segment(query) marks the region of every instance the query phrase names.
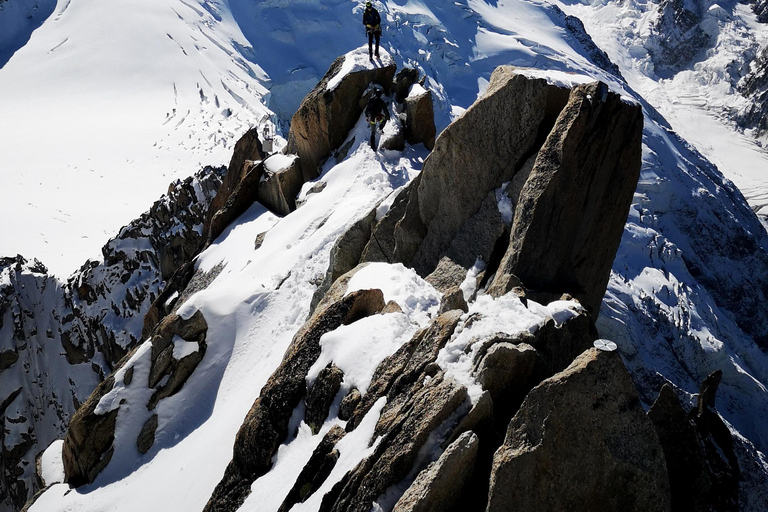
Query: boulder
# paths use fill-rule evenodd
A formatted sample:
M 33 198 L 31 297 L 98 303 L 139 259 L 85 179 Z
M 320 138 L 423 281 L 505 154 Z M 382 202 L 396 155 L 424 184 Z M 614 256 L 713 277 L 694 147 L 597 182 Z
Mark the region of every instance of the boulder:
M 93 482 L 98 474 L 107 466 L 114 452 L 113 446 L 118 409 L 99 415 L 94 413 L 102 397 L 113 389 L 115 382 L 113 376 L 109 376 L 106 380 L 98 385 L 96 389 L 81 406 L 72 418 L 66 433 L 62 449 L 62 458 L 65 474 L 65 482 L 74 487 L 78 487 Z
M 432 95 L 430 91 L 415 83 L 404 101 L 406 117 L 405 130 L 405 137 L 407 142 L 412 145 L 423 143 L 427 149 L 431 150 L 434 148 L 436 132 Z
M 610 271 L 624 228 L 640 172 L 643 118 L 641 106 L 625 103 L 619 95 L 609 91 L 605 84 L 596 82 L 578 86 L 572 90 L 567 104 L 538 154 L 530 175 L 523 188 L 515 211 L 509 246 L 495 279 L 488 288 L 489 293 L 498 296 L 509 291 L 503 276 L 510 274 L 517 276 L 527 289 L 569 293 L 579 300 L 592 314 L 597 314 L 609 277 Z
M 362 396 L 359 390 L 354 387 L 342 400 L 340 404 L 338 418 L 344 422 L 350 419 L 355 409 L 361 401 Z
M 531 391 L 509 425 L 504 443 L 494 455 L 487 512 L 525 510 L 530 512 L 560 510 L 621 511 L 670 511 L 669 479 L 659 439 L 651 422 L 645 414 L 632 381 L 618 353 L 600 351 L 593 348 L 580 355 L 566 370 L 544 381 Z
M 396 67 L 390 56 L 384 51 L 380 62 L 368 62 L 367 48 L 361 47 L 336 60 L 318 84 L 304 99 L 292 119 L 288 139 L 287 151 L 300 157 L 301 170 L 304 181 L 309 181 L 319 176 L 318 167 L 329 155 L 345 141 L 349 132 L 357 122 L 364 108 L 359 105 L 360 98 L 371 83 L 380 84 L 386 91 L 390 90 Z
M 478 452 L 479 439 L 473 432 L 466 432 L 450 445 L 435 463 L 431 464 L 419 474 L 413 483 L 398 501 L 394 507 L 392 512 L 448 512 L 462 492 L 473 472 L 475 460 Z
M 208 325 L 201 311 L 197 310 L 189 319 L 185 319 L 175 314 L 168 315 L 160 324 L 157 331 L 151 338 L 151 365 L 148 386 L 155 389 L 147 405 L 149 410 L 153 410 L 159 401 L 177 393 L 188 379 L 202 360 L 207 349 L 206 338 Z M 178 345 L 189 343 L 195 344 L 194 350 L 180 352 Z
M 330 304 L 321 304 L 313 315 L 295 335 L 284 356 L 283 360 L 264 386 L 248 413 L 235 438 L 233 458 L 207 504 L 204 510 L 236 510 L 250 493 L 250 484 L 270 469 L 273 456 L 288 434 L 289 421 L 294 410 L 306 393 L 306 375 L 321 353 L 320 338 L 326 333 L 364 317 L 380 312 L 385 306 L 381 290 L 358 290 Z M 346 283 L 338 284 L 346 289 Z M 333 289 L 328 294 L 334 296 Z
M 264 171 L 256 191 L 256 197 L 259 202 L 275 214 L 284 216 L 297 209 L 296 198 L 304 183 L 298 158 L 294 155 L 284 155 L 276 153 L 264 160 Z

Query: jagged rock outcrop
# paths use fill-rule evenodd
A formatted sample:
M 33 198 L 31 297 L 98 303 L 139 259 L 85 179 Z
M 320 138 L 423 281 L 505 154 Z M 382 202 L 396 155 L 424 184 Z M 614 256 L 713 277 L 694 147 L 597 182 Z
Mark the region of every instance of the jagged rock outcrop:
M 569 99 L 537 156 L 530 174 L 520 194 L 511 231 L 509 247 L 495 279 L 489 288 L 489 293 L 500 295 L 512 289 L 504 276 L 515 275 L 529 288 L 557 293 L 569 292 L 596 315 L 609 279 L 612 263 L 619 245 L 640 171 L 641 145 L 643 118 L 640 106 L 626 104 L 618 94 L 610 92 L 604 84 L 593 83 L 574 87 Z
M 577 358 L 565 371 L 548 379 L 532 390 L 510 424 L 504 444 L 494 455 L 487 512 L 520 510 L 535 511 L 563 510 L 632 511 L 670 510 L 669 483 L 662 449 L 652 424 L 643 411 L 634 386 L 618 354 L 590 349 Z
M 727 512 L 739 510 L 739 484 L 740 470 L 733 446 L 731 433 L 714 408 L 714 399 L 721 372 L 717 371 L 709 376 L 702 385 L 696 407 L 687 413 L 668 383 L 662 387 L 659 397 L 648 412 L 649 418 L 653 421 L 663 448 L 670 479 L 672 510 L 696 512 L 700 511 Z
M 243 176 L 228 195 L 226 201 L 216 212 L 212 212 L 206 233 L 206 243 L 210 244 L 238 217 L 246 211 L 257 200 L 259 187 L 265 171 L 264 161 L 260 160 L 255 161 L 247 160 L 243 167 Z M 217 198 L 223 192 L 220 188 Z
M 329 430 L 312 454 L 309 460 L 299 475 L 294 485 L 278 510 L 278 512 L 288 512 L 293 505 L 304 501 L 319 488 L 322 483 L 329 475 L 338 460 L 340 455 L 335 446 L 347 434 L 344 429 L 337 425 Z
M 397 197 L 387 214 L 373 227 L 371 238 L 361 256 L 361 261 L 396 261 L 413 266 L 420 275 L 439 280 L 442 292 L 459 284 L 478 259 L 489 264 L 488 275 L 497 274 L 488 291 L 498 297 L 520 284 L 536 292 L 547 292 L 553 300 L 566 291 L 596 313 L 603 295 L 639 175 L 643 118 L 640 106 L 627 104 L 600 82 L 578 86 L 571 91 L 519 74 L 511 67 L 500 67 L 494 72 L 487 93 L 441 134 L 420 175 Z M 497 204 L 503 195 L 513 207 L 511 234 Z
M 474 463 L 478 452 L 479 438 L 470 431 L 463 434 L 449 446 L 437 461 L 421 472 L 413 483 L 395 505 L 392 512 L 445 512 L 450 511 L 466 485 L 474 469 Z
M 233 151 L 233 155 L 227 168 L 227 172 L 212 202 L 208 213 L 206 217 L 203 232 L 206 240 L 214 240 L 216 236 L 211 237 L 211 222 L 213 218 L 226 204 L 247 173 L 246 161 L 259 161 L 265 158 L 261 141 L 260 141 L 257 128 L 251 128 L 236 143 Z
M 287 434 L 289 420 L 294 409 L 306 394 L 306 375 L 321 353 L 319 341 L 323 334 L 367 316 L 378 313 L 385 308 L 382 292 L 378 290 L 361 290 L 352 293 L 329 305 L 321 305 L 310 320 L 295 335 L 280 365 L 262 389 L 259 397 L 254 403 L 236 437 L 233 459 L 227 467 L 224 476 L 216 488 L 205 509 L 209 511 L 220 510 L 234 510 L 240 506 L 250 492 L 250 485 L 254 480 L 268 471 L 272 464 L 272 457 Z
M 291 126 L 288 138 L 287 152 L 299 156 L 304 181 L 309 181 L 318 177 L 318 166 L 337 148 L 341 146 L 363 111 L 364 105 L 360 105 L 359 100 L 372 82 L 381 85 L 386 91 L 390 90 L 396 68 L 394 63 L 386 52 L 383 53 L 382 64 L 368 64 L 367 48 L 362 47 L 338 58 L 318 84 L 304 99 L 291 121 Z
M 649 52 L 653 58 L 656 74 L 676 73 L 692 62 L 697 55 L 710 44 L 710 36 L 701 29 L 700 23 L 708 5 L 704 5 L 697 1 L 675 0 L 661 0 L 659 7 L 659 17 L 654 26 L 654 31 L 650 39 Z
M 115 433 L 119 411 L 125 400 L 121 395 L 121 390 L 133 386 L 146 386 L 154 391 L 145 406 L 147 410 L 154 411 L 160 401 L 178 392 L 203 358 L 206 348 L 207 323 L 199 310 L 186 320 L 178 315 L 170 315 L 163 320 L 147 343 L 151 346 L 150 350 L 138 351 L 138 347 L 118 364 L 116 371 L 100 384 L 73 416 L 64 439 L 62 454 L 66 482 L 75 487 L 93 482 L 101 471 L 108 465 L 114 452 Z M 152 414 L 136 434 L 136 444 L 141 453 L 147 453 L 154 442 L 158 421 L 157 414 Z M 134 369 L 140 364 L 149 367 L 146 382 L 134 382 Z
M 174 182 L 165 195 L 103 247 L 101 261 L 88 261 L 64 283 L 47 274 L 45 266 L 35 260 L 29 262 L 20 256 L 0 260 L 0 341 L 0 427 L 4 448 L 0 459 L 0 508 L 18 510 L 39 488 L 35 474 L 35 457 L 54 440 L 63 436 L 71 417 L 118 362 L 142 339 L 143 318 L 176 268 L 193 256 L 202 244 L 202 228 L 210 203 L 223 177 L 224 169 L 207 167 L 192 177 Z
M 382 253 L 388 249 L 382 240 L 394 240 L 393 252 L 385 253 L 383 261 L 399 261 L 412 266 L 424 277 L 432 272 L 444 254 L 466 268 L 472 267 L 478 255 L 488 259 L 493 247 L 475 247 L 476 253 L 470 259 L 465 255 L 452 255 L 448 250 L 465 222 L 475 214 L 489 193 L 511 179 L 531 154 L 535 153 L 557 117 L 567 100 L 568 91 L 549 84 L 543 79 L 529 79 L 517 73 L 510 67 L 501 67 L 495 71 L 487 92 L 458 119 L 442 132 L 420 175 L 410 184 L 406 197 L 399 199 L 373 231 Z M 373 239 L 365 257 L 376 258 Z M 474 183 L 471 188 L 463 185 L 468 182 Z

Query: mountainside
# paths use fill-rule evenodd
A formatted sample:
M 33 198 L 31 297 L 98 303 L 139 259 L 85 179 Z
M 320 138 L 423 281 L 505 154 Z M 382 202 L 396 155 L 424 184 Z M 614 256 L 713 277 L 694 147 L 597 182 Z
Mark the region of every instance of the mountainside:
M 670 510 L 695 495 L 718 510 L 768 510 L 768 329 L 768 233 L 753 212 L 762 208 L 764 151 L 747 137 L 761 139 L 761 52 L 768 34 L 746 5 L 697 5 L 689 26 L 681 26 L 680 12 L 694 3 L 555 4 L 517 1 L 390 1 L 379 5 L 385 20 L 382 61 L 368 63 L 359 21 L 361 1 L 293 1 L 160 2 L 125 10 L 75 0 L 60 4 L 26 45 L 21 34 L 0 40 L 4 48 L 18 47 L 0 72 L 0 89 L 11 92 L 89 57 L 59 92 L 39 85 L 37 97 L 55 103 L 93 98 L 117 118 L 136 104 L 117 104 L 106 95 L 145 95 L 147 108 L 126 125 L 138 127 L 167 107 L 160 90 L 198 87 L 174 100 L 189 111 L 165 141 L 172 162 L 144 151 L 171 123 L 135 145 L 139 159 L 111 167 L 115 152 L 105 147 L 94 153 L 94 165 L 120 174 L 128 193 L 160 179 L 125 172 L 189 172 L 205 153 L 222 164 L 248 126 L 285 130 L 276 143 L 301 157 L 265 156 L 252 140 L 237 149 L 213 212 L 207 210 L 223 174 L 212 167 L 173 185 L 167 196 L 102 248 L 103 259 L 88 262 L 64 284 L 33 259 L 4 258 L 0 278 L 0 417 L 3 425 L 2 506 L 14 511 L 42 485 L 48 485 L 29 510 L 371 510 L 456 510 L 530 507 L 514 489 L 531 489 L 556 455 L 560 491 L 535 501 L 546 510 L 595 499 L 593 507 Z M 108 67 L 101 82 L 92 80 L 107 56 L 126 47 L 117 36 L 93 54 L 98 34 L 123 17 L 132 34 L 139 9 L 145 34 L 132 56 L 109 60 L 112 66 L 153 64 L 132 84 Z M 368 145 L 369 127 L 361 114 L 370 80 L 383 84 L 392 115 L 375 153 Z M 41 151 L 24 163 L 21 154 L 33 142 L 17 135 L 4 142 L 0 171 L 35 168 L 49 153 Z M 414 113 L 418 98 L 431 97 L 438 134 L 433 150 L 405 138 L 430 115 Z M 2 110 L 23 133 L 24 112 L 55 112 L 53 107 L 3 101 Z M 723 49 L 749 48 L 716 84 L 701 82 L 723 59 Z M 81 145 L 56 154 L 74 168 L 92 155 Z M 402 94 L 392 82 L 395 67 L 415 69 Z M 586 348 L 598 337 L 615 341 L 619 354 Z M 633 131 L 628 110 L 644 121 L 635 138 L 611 139 Z M 173 43 L 181 58 L 157 50 L 155 60 L 140 55 Z M 17 206 L 26 200 L 31 178 L 18 181 Z M 73 38 L 43 56 L 44 48 L 70 30 Z M 578 442 L 543 429 L 549 420 L 557 432 L 579 431 Z M 622 459 L 604 448 L 614 442 L 634 454 Z M 570 489 L 580 471 L 582 462 L 592 479 Z M 694 459 L 676 456 L 674 446 L 687 446 Z M 205 245 L 211 243 L 175 277 L 171 275 Z M 57 179 L 76 182 L 81 172 L 66 172 Z M 5 244 L 27 228 L 15 223 Z M 36 71 L 23 64 L 37 59 L 46 64 Z M 724 176 L 741 160 L 745 171 Z M 297 172 L 305 183 L 295 200 Z M 617 501 L 622 495 L 638 497 L 634 504 Z M 103 195 L 81 182 L 82 191 Z

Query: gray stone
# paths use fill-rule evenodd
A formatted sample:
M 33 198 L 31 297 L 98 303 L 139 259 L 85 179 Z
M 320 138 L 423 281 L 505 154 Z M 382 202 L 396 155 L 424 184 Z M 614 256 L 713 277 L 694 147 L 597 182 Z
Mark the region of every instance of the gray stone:
M 515 344 L 501 342 L 491 346 L 481 361 L 476 371 L 476 379 L 481 385 L 483 390 L 489 391 L 494 402 L 508 400 L 515 395 L 525 395 L 529 389 L 525 387 L 530 382 L 540 356 L 533 347 L 525 343 Z
M 593 348 L 583 353 L 564 371 L 546 380 L 531 391 L 509 425 L 504 443 L 494 455 L 487 512 L 522 510 L 533 512 L 558 510 L 623 511 L 670 511 L 669 479 L 659 439 L 651 422 L 644 413 L 632 381 L 617 352 L 604 352 Z
M 101 471 L 110 461 L 114 450 L 113 446 L 118 408 L 103 415 L 96 415 L 94 412 L 101 398 L 114 388 L 114 377 L 110 376 L 96 388 L 71 419 L 64 441 L 62 449 L 62 457 L 65 473 L 65 482 L 74 487 L 78 487 L 85 484 L 92 483 Z
M 478 437 L 472 432 L 466 432 L 450 445 L 435 463 L 431 464 L 419 474 L 413 483 L 399 500 L 393 508 L 393 512 L 448 512 L 461 493 L 472 475 L 478 451 L 479 441 Z
M 574 87 L 568 102 L 539 152 L 530 175 L 523 189 L 515 212 L 509 247 L 495 279 L 487 291 L 497 297 L 510 290 L 502 281 L 504 274 L 515 274 L 528 289 L 571 293 L 593 314 L 597 313 L 606 288 L 612 263 L 619 245 L 640 172 L 643 117 L 640 106 L 625 103 L 618 94 L 609 91 L 605 84 L 597 82 Z
M 456 286 L 445 291 L 443 295 L 438 313 L 442 314 L 452 310 L 460 310 L 466 313 L 469 309 L 466 301 L 464 298 L 464 292 L 460 287 Z
M 224 231 L 227 226 L 246 211 L 258 199 L 258 188 L 265 169 L 263 161 L 247 161 L 244 167 L 244 175 L 227 198 L 226 202 L 212 215 L 210 220 L 207 224 L 207 229 L 204 233 L 207 245 L 211 243 Z
M 339 411 L 339 420 L 346 421 L 351 418 L 354 411 L 362 399 L 362 396 L 358 389 L 354 388 L 341 400 Z
M 568 91 L 548 84 L 543 79 L 530 79 L 515 73 L 512 67 L 501 67 L 494 71 L 488 91 L 460 117 L 441 133 L 418 178 L 408 192 L 408 203 L 396 224 L 392 237 L 396 241 L 393 259 L 413 266 L 423 276 L 432 272 L 466 221 L 477 212 L 490 193 L 512 178 L 541 143 L 537 138 L 539 131 L 548 132 L 567 99 Z

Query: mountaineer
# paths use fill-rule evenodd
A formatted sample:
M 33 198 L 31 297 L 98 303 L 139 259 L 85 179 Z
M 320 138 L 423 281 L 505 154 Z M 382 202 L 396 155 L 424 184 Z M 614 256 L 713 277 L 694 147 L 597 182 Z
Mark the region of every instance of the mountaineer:
M 372 149 L 376 151 L 375 135 L 376 137 L 377 125 L 380 131 L 382 131 L 386 123 L 390 118 L 388 108 L 385 102 L 382 98 L 382 90 L 379 86 L 375 86 L 367 103 L 365 110 L 365 116 L 371 128 L 370 144 Z
M 369 59 L 373 60 L 374 53 L 372 47 L 374 38 L 375 36 L 375 56 L 379 58 L 379 46 L 381 34 L 381 19 L 379 13 L 372 5 L 371 1 L 367 1 L 363 16 L 363 21 L 368 37 L 369 55 Z

